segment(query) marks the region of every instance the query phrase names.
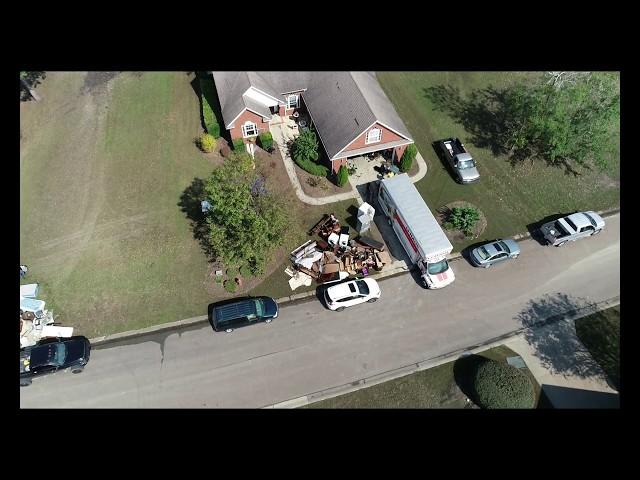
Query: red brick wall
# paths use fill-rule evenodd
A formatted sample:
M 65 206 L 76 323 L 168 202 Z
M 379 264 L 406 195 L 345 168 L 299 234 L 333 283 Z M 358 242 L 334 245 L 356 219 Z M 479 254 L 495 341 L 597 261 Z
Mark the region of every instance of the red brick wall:
M 246 109 L 234 122 L 235 127 L 230 129 L 229 128 L 230 134 L 232 139 L 242 138 L 242 125 L 248 120 L 249 120 L 257 124 L 258 133 L 262 133 L 269 130 L 269 119 L 264 119 L 260 116 Z
M 377 123 L 370 128 L 361 135 L 342 152 L 345 152 L 355 150 L 367 147 L 378 146 L 379 144 L 380 149 L 384 149 L 384 144 L 387 143 L 400 140 L 405 140 L 405 139 L 392 131 Z M 382 137 L 381 141 L 376 143 L 366 144 L 367 133 L 374 128 L 378 128 L 382 130 Z
M 396 147 L 395 148 L 395 163 L 399 163 L 401 159 L 404 152 L 408 146 L 409 145 L 404 145 Z
M 343 165 L 347 166 L 347 159 L 345 158 L 341 158 L 343 159 L 338 159 L 331 162 L 332 164 L 334 174 L 335 173 L 337 173 L 341 165 Z

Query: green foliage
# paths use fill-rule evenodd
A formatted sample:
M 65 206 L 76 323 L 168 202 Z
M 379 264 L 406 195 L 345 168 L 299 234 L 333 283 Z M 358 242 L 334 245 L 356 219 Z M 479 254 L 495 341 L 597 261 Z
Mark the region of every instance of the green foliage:
M 472 234 L 472 230 L 474 226 L 480 218 L 479 212 L 476 208 L 470 207 L 454 207 L 449 214 L 447 222 L 444 223 L 445 228 L 461 230 L 468 236 Z
M 269 151 L 270 151 L 273 146 L 273 141 L 272 134 L 269 132 L 264 132 L 259 134 L 259 139 L 260 145 L 264 150 Z
M 243 265 L 240 269 L 240 275 L 245 278 L 249 278 L 251 275 L 251 271 L 248 265 Z
M 216 145 L 216 140 L 211 134 L 203 133 L 198 139 L 198 145 L 203 152 L 209 153 L 213 151 Z
M 491 360 L 487 360 L 479 365 L 475 372 L 473 380 L 473 386 L 476 396 L 474 400 L 481 408 L 491 409 L 508 408 L 535 408 L 535 391 L 531 381 L 525 373 L 507 364 Z
M 414 160 L 417 154 L 417 149 L 414 144 L 409 144 L 405 150 L 400 162 L 399 168 L 401 172 L 407 172 L 410 170 Z
M 215 276 L 215 282 L 218 283 L 222 283 L 223 279 L 222 280 L 222 276 Z
M 220 138 L 220 127 L 218 123 L 212 106 L 215 98 L 215 87 L 211 78 L 207 75 L 206 77 L 200 77 L 200 84 L 202 103 L 202 112 L 206 130 L 210 134 L 216 138 Z
M 241 152 L 246 151 L 245 143 L 244 142 L 242 138 L 237 138 L 232 141 L 233 148 L 235 151 L 239 151 Z
M 548 84 L 529 86 L 519 85 L 511 89 L 505 97 L 508 121 L 505 126 L 507 134 L 507 145 L 516 157 L 525 158 L 541 157 L 553 165 L 563 165 L 569 167 L 573 164 L 586 165 L 594 163 L 601 168 L 606 168 L 606 155 L 614 146 L 610 132 L 619 117 L 620 107 L 619 78 L 615 73 L 605 72 L 596 72 L 584 76 L 573 83 L 566 83 L 560 88 Z
M 237 286 L 234 280 L 226 280 L 223 285 L 225 290 L 228 292 L 233 293 L 236 291 L 237 287 Z
M 267 261 L 274 250 L 285 242 L 289 233 L 287 218 L 287 207 L 282 198 L 268 193 L 254 197 L 251 190 L 258 177 L 252 167 L 252 161 L 248 154 L 239 154 L 234 152 L 222 165 L 216 169 L 206 181 L 205 188 L 207 199 L 212 206 L 206 217 L 209 228 L 209 243 L 215 255 L 228 265 L 247 265 L 253 276 L 262 274 Z
M 345 186 L 349 179 L 347 167 L 345 165 L 341 165 L 338 172 L 337 177 L 337 183 L 339 187 Z
M 40 83 L 42 79 L 46 78 L 46 72 L 42 71 L 20 71 L 20 79 L 24 80 L 30 88 L 34 88 L 36 86 Z
M 229 278 L 233 278 L 238 275 L 237 274 L 238 272 L 236 268 L 232 267 L 229 268 L 228 267 L 225 273 Z
M 301 168 L 312 175 L 321 176 L 327 176 L 329 170 L 326 166 L 316 163 L 319 157 L 319 146 L 315 132 L 310 129 L 304 131 L 296 138 L 291 147 L 291 153 L 294 160 Z

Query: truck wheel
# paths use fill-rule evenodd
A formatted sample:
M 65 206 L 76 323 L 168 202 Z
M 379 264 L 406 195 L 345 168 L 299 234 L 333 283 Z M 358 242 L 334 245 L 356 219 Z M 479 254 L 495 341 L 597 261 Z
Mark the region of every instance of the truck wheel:
M 562 241 L 564 242 L 561 242 L 555 246 L 559 247 L 567 243 L 567 241 Z
M 229 328 L 225 330 L 226 333 L 230 333 L 234 330 L 231 328 Z
M 75 374 L 82 373 L 83 371 L 83 367 L 75 367 L 72 369 L 72 373 Z
M 373 303 L 377 301 L 377 298 L 372 298 L 366 301 L 369 303 Z
M 596 230 L 590 235 L 592 236 L 597 234 L 601 232 L 603 230 L 601 229 L 597 230 Z
M 32 380 L 30 379 L 21 379 L 20 382 L 20 386 L 23 387 L 29 386 L 32 384 Z
M 344 307 L 340 307 L 335 310 L 336 312 L 340 312 L 344 310 L 346 308 Z
M 270 323 L 272 322 L 272 318 L 269 318 L 265 320 L 265 323 Z

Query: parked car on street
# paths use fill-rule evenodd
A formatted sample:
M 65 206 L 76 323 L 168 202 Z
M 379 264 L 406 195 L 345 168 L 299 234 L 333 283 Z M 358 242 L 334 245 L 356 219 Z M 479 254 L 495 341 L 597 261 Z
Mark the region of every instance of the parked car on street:
M 269 323 L 278 316 L 278 306 L 275 300 L 269 297 L 263 296 L 251 297 L 237 298 L 215 303 L 209 305 L 209 321 L 214 331 L 224 331 L 228 333 L 232 332 L 234 329 L 262 322 Z
M 500 239 L 486 243 L 475 248 L 470 253 L 470 259 L 473 265 L 480 267 L 488 268 L 495 264 L 503 261 L 509 259 L 517 258 L 520 253 L 520 249 L 516 241 L 509 239 Z
M 341 311 L 348 307 L 367 302 L 372 303 L 376 301 L 380 298 L 381 292 L 380 288 L 376 280 L 369 278 L 357 279 L 333 285 L 327 288 L 324 293 L 326 304 L 329 309 L 335 311 Z
M 597 234 L 601 232 L 605 225 L 604 220 L 596 213 L 591 210 L 586 212 L 578 212 L 544 224 L 540 227 L 540 231 L 544 239 L 548 245 L 561 246 L 570 241 L 574 241 L 581 238 Z
M 35 345 L 20 349 L 20 386 L 27 386 L 31 384 L 32 378 L 61 370 L 70 369 L 72 373 L 81 373 L 89 360 L 91 347 L 89 340 L 83 336 L 72 336 L 74 337 L 45 339 Z

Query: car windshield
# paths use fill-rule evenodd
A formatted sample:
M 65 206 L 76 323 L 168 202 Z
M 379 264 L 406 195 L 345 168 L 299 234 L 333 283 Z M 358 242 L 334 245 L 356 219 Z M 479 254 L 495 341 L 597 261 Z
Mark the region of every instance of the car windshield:
M 448 263 L 446 259 L 436 263 L 428 263 L 427 266 L 428 273 L 434 275 L 434 274 L 438 274 L 444 272 L 449 269 Z
M 565 228 L 561 225 L 559 221 L 556 221 L 554 224 L 555 229 L 560 233 L 565 235 L 568 234 L 568 233 Z
M 458 168 L 461 169 L 466 169 L 470 168 L 475 167 L 475 161 L 472 159 L 468 159 L 470 160 L 463 160 L 458 162 Z
M 478 255 L 484 260 L 485 260 L 490 257 L 485 247 L 479 247 L 478 250 Z
M 356 283 L 358 289 L 362 295 L 368 295 L 369 293 L 369 288 L 367 284 L 362 280 L 357 280 Z

